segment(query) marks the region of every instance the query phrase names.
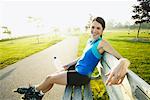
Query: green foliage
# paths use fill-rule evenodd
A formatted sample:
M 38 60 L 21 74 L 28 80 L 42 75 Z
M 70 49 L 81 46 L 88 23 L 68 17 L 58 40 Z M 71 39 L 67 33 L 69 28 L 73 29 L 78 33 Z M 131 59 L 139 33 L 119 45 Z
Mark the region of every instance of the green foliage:
M 150 23 L 142 23 L 141 28 L 142 29 L 150 29 Z M 136 24 L 134 24 L 129 26 L 131 30 L 132 29 L 136 29 L 140 26 Z
M 103 79 L 98 79 L 100 80 L 91 80 L 90 85 L 91 83 L 91 88 L 94 95 L 93 94 L 94 100 L 109 100 L 109 96 L 108 95 L 104 84 L 102 80 Z M 95 69 L 92 75 L 93 76 L 95 76 L 99 74 L 98 70 L 96 69 Z
M 44 49 L 62 40 L 62 38 L 58 36 L 55 35 L 54 37 L 54 35 L 49 37 L 47 36 L 42 36 L 38 37 L 40 38 L 40 43 L 38 44 L 36 40 L 36 37 L 28 37 L 17 39 L 2 41 L 0 41 L 0 69 L 1 69 L 20 60 L 28 56 Z M 13 41 L 13 43 L 10 42 Z
M 149 14 L 150 10 L 150 1 L 148 0 L 136 0 L 140 3 L 137 5 L 133 5 L 133 9 L 134 7 L 133 11 L 134 15 L 131 17 L 135 20 L 135 24 L 141 23 L 139 24 L 147 22 L 148 24 L 150 22 L 150 18 Z

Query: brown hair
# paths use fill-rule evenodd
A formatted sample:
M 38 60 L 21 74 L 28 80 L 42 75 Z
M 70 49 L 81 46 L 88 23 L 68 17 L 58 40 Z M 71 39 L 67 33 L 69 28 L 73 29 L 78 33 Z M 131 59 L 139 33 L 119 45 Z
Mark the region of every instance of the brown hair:
M 101 17 L 97 17 L 93 19 L 92 22 L 95 21 L 96 21 L 102 25 L 103 31 L 105 28 L 105 22 L 103 18 Z

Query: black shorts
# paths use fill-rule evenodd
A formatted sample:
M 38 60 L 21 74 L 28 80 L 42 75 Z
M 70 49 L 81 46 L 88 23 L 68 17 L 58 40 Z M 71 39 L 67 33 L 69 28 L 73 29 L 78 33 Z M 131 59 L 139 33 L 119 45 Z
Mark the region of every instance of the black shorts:
M 67 72 L 67 84 L 70 85 L 79 85 L 88 84 L 90 82 L 90 78 L 88 76 L 80 74 L 81 73 L 76 72 L 75 67 L 75 65 L 73 65 L 70 67 L 69 68 Z

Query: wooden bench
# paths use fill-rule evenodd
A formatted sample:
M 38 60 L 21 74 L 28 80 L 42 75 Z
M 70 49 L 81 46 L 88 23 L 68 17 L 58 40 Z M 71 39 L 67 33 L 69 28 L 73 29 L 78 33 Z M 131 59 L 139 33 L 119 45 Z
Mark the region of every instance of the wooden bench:
M 64 100 L 93 100 L 92 92 L 90 86 L 90 82 L 89 84 L 81 85 L 81 86 L 67 85 L 64 92 L 63 99 Z M 97 76 L 93 76 L 92 75 L 91 80 L 95 80 L 100 79 L 100 75 L 95 75 Z
M 93 100 L 92 92 L 90 87 L 90 83 L 88 84 L 87 84 L 79 86 L 67 85 L 64 92 L 63 99 L 64 100 Z M 100 79 L 100 75 L 96 75 L 98 76 L 93 76 L 92 75 L 91 80 L 95 80 Z
M 148 84 L 133 72 L 129 70 L 127 74 L 122 83 L 123 84 L 118 85 L 106 86 L 106 89 L 109 96 L 110 100 L 150 100 L 150 85 Z M 75 86 L 67 85 L 64 92 L 63 99 L 64 100 L 93 100 L 92 94 L 90 86 L 90 84 L 84 84 L 86 85 L 79 86 Z M 99 73 L 96 77 L 91 77 L 91 79 L 100 79 L 100 75 L 102 76 L 102 79 L 104 84 L 107 78 L 105 75 L 110 69 L 117 65 L 118 61 L 115 57 L 110 54 L 106 53 L 104 53 L 102 60 L 97 66 Z
M 82 99 L 87 100 L 93 100 L 92 93 L 90 87 L 90 85 L 88 84 L 80 86 L 74 86 L 70 85 L 66 86 L 65 92 L 63 98 L 63 100 L 84 100 Z

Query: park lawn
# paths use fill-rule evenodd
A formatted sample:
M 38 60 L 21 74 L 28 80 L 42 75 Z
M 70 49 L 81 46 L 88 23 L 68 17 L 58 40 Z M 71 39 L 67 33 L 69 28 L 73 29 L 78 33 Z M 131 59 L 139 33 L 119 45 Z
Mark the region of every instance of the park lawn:
M 4 41 L 0 41 L 0 69 L 7 67 L 7 66 L 16 62 L 26 57 L 31 55 L 44 49 L 54 44 L 55 44 L 63 39 L 64 38 L 54 35 L 49 36 L 47 35 L 40 35 L 39 38 L 39 42 L 38 44 L 37 36 L 34 36 L 15 39 Z
M 149 32 L 145 33 L 144 32 L 140 34 L 140 37 L 147 39 L 149 39 L 149 42 L 144 41 L 142 42 L 136 42 L 133 40 L 136 36 L 136 32 L 138 31 L 131 30 L 129 35 L 128 32 L 130 31 L 122 30 L 114 30 L 112 31 L 108 31 L 104 32 L 103 39 L 107 40 L 122 56 L 130 60 L 131 64 L 129 68 L 130 69 L 142 78 L 147 82 L 150 84 L 150 73 L 149 75 L 150 69 L 149 70 L 150 64 L 150 54 L 149 50 L 150 44 L 150 35 L 146 34 Z M 104 85 L 102 81 L 102 79 L 98 80 L 92 80 L 90 84 L 91 84 L 92 91 L 94 95 L 94 99 L 103 100 L 108 100 L 109 97 L 108 96 Z M 78 55 L 79 57 L 82 53 L 83 48 L 84 49 L 86 42 L 89 36 L 88 34 L 84 34 L 80 36 L 80 41 Z M 98 72 L 96 69 L 93 74 L 97 74 Z
M 127 32 L 123 31 L 125 32 L 108 32 L 105 36 L 106 38 L 113 47 L 124 57 L 130 60 L 131 64 L 129 68 L 130 69 L 142 78 L 147 82 L 150 84 L 150 73 L 149 75 L 150 69 L 149 70 L 150 62 L 150 54 L 149 49 L 150 45 L 150 35 L 149 35 L 146 33 L 141 33 L 140 36 L 141 37 L 147 40 L 149 40 L 149 41 L 138 42 L 134 41 L 133 42 L 133 38 L 135 38 L 136 34 L 137 31 L 131 31 L 131 34 L 127 34 Z M 115 35 L 112 35 L 113 34 Z

